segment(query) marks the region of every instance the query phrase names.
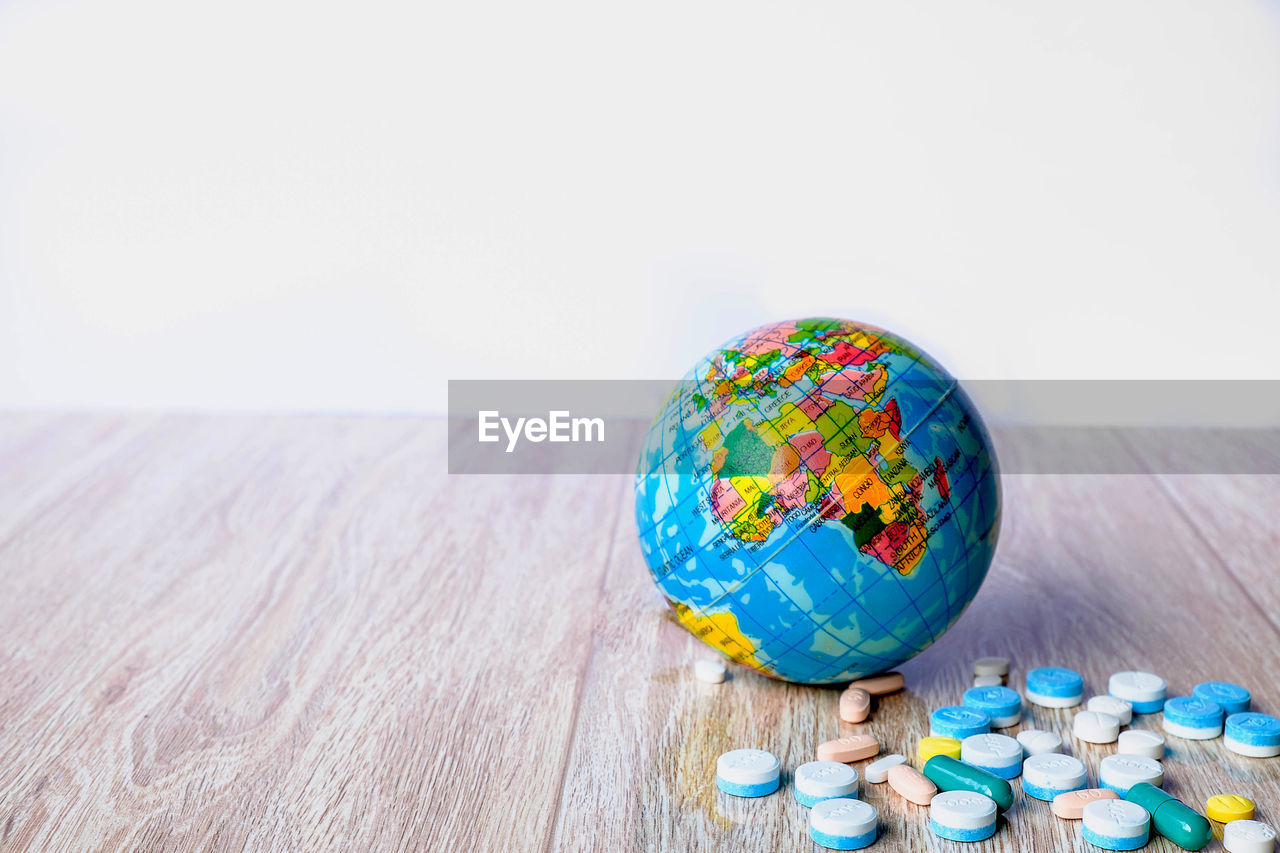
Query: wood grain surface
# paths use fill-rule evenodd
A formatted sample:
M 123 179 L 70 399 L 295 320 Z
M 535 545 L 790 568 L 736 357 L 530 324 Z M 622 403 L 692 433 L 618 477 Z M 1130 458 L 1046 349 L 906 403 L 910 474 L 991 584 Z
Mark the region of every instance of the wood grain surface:
M 1257 709 L 1280 712 L 1280 584 L 1276 580 L 1277 477 L 1032 474 L 1004 477 L 1005 523 L 992 573 L 969 611 L 943 640 L 904 667 L 909 690 L 884 698 L 864 725 L 838 723 L 836 690 L 778 683 L 737 668 L 722 686 L 693 681 L 689 664 L 709 652 L 669 618 L 636 546 L 629 477 L 447 476 L 443 423 L 411 418 L 10 414 L 0 424 L 0 850 L 121 850 L 815 850 L 790 791 L 750 802 L 719 794 L 713 782 L 715 757 L 728 748 L 756 745 L 778 753 L 786 770 L 811 759 L 817 743 L 848 731 L 873 731 L 890 750 L 912 753 L 933 706 L 958 703 L 975 657 L 998 653 L 1014 659 L 1013 687 L 1036 665 L 1063 664 L 1084 672 L 1087 692 L 1103 692 L 1109 672 L 1135 667 L 1160 672 L 1176 694 L 1209 677 L 1238 681 L 1253 689 Z M 927 829 L 926 810 L 901 802 L 882 786 L 864 785 L 864 797 L 882 810 L 880 850 L 1087 850 L 1077 824 L 1053 819 L 1046 804 L 1020 798 L 993 840 L 969 845 L 938 840 Z M 1280 821 L 1280 761 L 1237 758 L 1220 744 L 1171 740 L 1166 789 L 1199 807 L 1211 793 L 1237 792 L 1257 800 L 1260 820 Z M 1070 711 L 1032 710 L 1028 723 L 1069 733 Z M 1093 771 L 1111 748 L 1070 743 Z M 1115 451 L 1142 457 L 1141 445 L 1117 435 Z M 1177 850 L 1159 839 L 1150 850 Z

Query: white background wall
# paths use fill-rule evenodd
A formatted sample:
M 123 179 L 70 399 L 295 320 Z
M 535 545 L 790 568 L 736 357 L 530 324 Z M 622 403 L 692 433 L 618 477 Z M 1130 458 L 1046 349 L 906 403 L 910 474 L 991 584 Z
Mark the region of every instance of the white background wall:
M 447 377 L 674 377 L 719 340 L 759 322 L 818 312 L 871 320 L 911 336 L 963 378 L 1099 377 L 1280 378 L 1280 6 L 1259 2 L 873 3 L 719 0 L 367 3 L 11 0 L 0 7 L 0 406 L 442 409 Z

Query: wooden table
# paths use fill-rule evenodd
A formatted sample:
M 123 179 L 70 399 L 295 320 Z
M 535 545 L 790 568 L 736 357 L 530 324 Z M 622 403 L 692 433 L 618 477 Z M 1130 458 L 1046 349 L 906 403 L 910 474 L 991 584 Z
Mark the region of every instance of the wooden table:
M 668 618 L 636 545 L 629 477 L 447 476 L 443 426 L 415 418 L 9 414 L 0 417 L 0 848 L 6 850 L 811 850 L 804 811 L 787 792 L 754 802 L 727 798 L 713 787 L 714 759 L 725 749 L 752 744 L 775 751 L 788 769 L 812 758 L 815 744 L 845 731 L 872 730 L 892 750 L 909 752 L 925 730 L 928 709 L 958 701 L 974 657 L 999 653 L 1015 660 L 1014 687 L 1034 665 L 1057 663 L 1081 669 L 1093 693 L 1113 670 L 1139 668 L 1164 673 L 1176 694 L 1211 676 L 1245 683 L 1262 711 L 1280 712 L 1279 479 L 1260 476 L 1006 476 L 1004 529 L 992 573 L 970 610 L 944 640 L 904 667 L 910 689 L 884 699 L 867 725 L 838 725 L 836 691 L 778 683 L 741 671 L 719 687 L 692 680 L 689 663 L 706 651 Z M 864 795 L 883 812 L 881 850 L 1085 850 L 1077 824 L 1058 821 L 1038 802 L 1020 801 L 994 840 L 971 846 L 931 836 L 922 811 L 869 784 Z M 1280 760 L 1248 760 L 1225 752 L 1220 742 L 1172 742 L 1166 789 L 1200 806 L 1212 792 L 1239 792 L 1257 800 L 1261 820 L 1280 821 Z M 1066 731 L 1070 713 L 1036 710 L 1029 722 Z M 1112 747 L 1071 746 L 1093 769 Z M 1115 435 L 1134 454 L 1141 444 Z

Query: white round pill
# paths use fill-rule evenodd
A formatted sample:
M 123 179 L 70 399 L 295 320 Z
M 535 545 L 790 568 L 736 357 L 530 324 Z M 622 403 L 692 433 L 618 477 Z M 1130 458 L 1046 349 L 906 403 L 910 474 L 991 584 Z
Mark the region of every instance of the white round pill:
M 1225 824 L 1223 832 L 1223 847 L 1229 853 L 1272 853 L 1275 847 L 1276 833 L 1268 824 L 1254 820 L 1237 820 Z
M 747 748 L 733 750 L 720 755 L 717 761 L 717 775 L 727 782 L 737 785 L 757 785 L 771 782 L 780 776 L 780 763 L 777 757 L 767 751 Z
M 1108 683 L 1108 694 L 1125 699 L 1133 703 L 1151 702 L 1164 699 L 1167 692 L 1167 685 L 1164 679 L 1152 673 L 1137 671 L 1117 672 L 1111 676 Z
M 1159 787 L 1163 784 L 1164 776 L 1163 765 L 1155 759 L 1135 754 L 1118 753 L 1102 758 L 1099 767 L 1099 778 L 1102 785 L 1115 790 L 1123 796 L 1134 785 L 1143 782 Z
M 1003 678 L 998 675 L 979 675 L 974 677 L 973 682 L 973 687 L 995 686 L 999 686 L 1003 685 Z
M 1001 657 L 984 657 L 975 661 L 973 665 L 973 671 L 975 676 L 1004 676 L 1008 675 L 1010 668 L 1010 662 L 1007 658 Z
M 724 662 L 717 660 L 704 659 L 695 661 L 694 668 L 694 675 L 699 680 L 708 683 L 721 683 L 725 680 L 727 669 Z
M 796 789 L 806 796 L 827 798 L 857 796 L 858 784 L 858 771 L 847 764 L 831 761 L 814 761 L 798 766 L 794 772 L 793 777 Z
M 1120 753 L 1139 755 L 1155 759 L 1163 759 L 1165 752 L 1165 739 L 1161 733 L 1143 729 L 1129 729 L 1119 734 L 1117 748 Z
M 1096 711 L 1112 715 L 1118 719 L 1121 725 L 1128 725 L 1132 722 L 1133 707 L 1129 701 L 1111 695 L 1101 695 L 1090 698 L 1085 706 L 1088 711 Z
M 890 754 L 881 757 L 865 766 L 864 771 L 866 782 L 878 784 L 885 782 L 890 768 L 899 764 L 906 763 L 907 759 L 905 755 L 899 754 Z
M 1067 755 L 1046 753 L 1029 756 L 1025 761 L 1023 767 L 1023 777 L 1024 781 L 1038 787 L 1062 791 L 1075 789 L 1084 785 L 1086 778 L 1086 767 L 1079 759 Z
M 1021 762 L 1023 755 L 1022 747 L 1014 738 L 1000 734 L 986 733 L 966 737 L 961 743 L 961 760 L 968 764 L 987 769 L 1011 767 Z
M 836 798 L 821 801 L 810 810 L 810 825 L 812 829 L 824 834 L 844 838 L 862 836 L 873 831 L 877 827 L 878 811 L 874 806 L 861 800 L 844 798 Z
M 930 816 L 934 821 L 948 828 L 965 830 L 984 829 L 997 821 L 997 804 L 989 797 L 973 792 L 957 790 L 951 790 L 935 794 L 929 804 Z
M 1055 733 L 1036 729 L 1025 729 L 1018 734 L 1016 739 L 1022 747 L 1026 756 L 1053 753 L 1057 753 L 1061 751 L 1063 744 L 1062 738 Z
M 1146 837 L 1149 831 L 1150 816 L 1146 809 L 1136 803 L 1121 799 L 1102 799 L 1087 803 L 1083 808 L 1082 817 L 1084 828 L 1104 838 L 1122 840 Z
M 1096 711 L 1086 711 L 1077 712 L 1074 718 L 1073 727 L 1073 733 L 1076 738 L 1089 743 L 1100 744 L 1112 743 L 1117 740 L 1120 726 L 1119 720 L 1113 715 Z

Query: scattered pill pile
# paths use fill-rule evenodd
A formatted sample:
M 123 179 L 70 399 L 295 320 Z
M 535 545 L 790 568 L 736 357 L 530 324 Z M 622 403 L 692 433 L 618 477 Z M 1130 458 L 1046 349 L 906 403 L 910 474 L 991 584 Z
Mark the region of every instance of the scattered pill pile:
M 1221 840 L 1227 853 L 1274 853 L 1277 832 L 1255 818 L 1255 802 L 1237 793 L 1221 793 L 1208 798 L 1204 814 L 1164 791 L 1166 736 L 1152 730 L 1128 728 L 1135 715 L 1161 712 L 1164 735 L 1185 740 L 1223 739 L 1224 748 L 1242 756 L 1265 758 L 1280 755 L 1280 718 L 1250 710 L 1252 696 L 1246 688 L 1215 680 L 1196 685 L 1191 696 L 1169 697 L 1166 680 L 1148 672 L 1125 671 L 1110 676 L 1107 693 L 1084 700 L 1084 679 L 1078 672 L 1054 665 L 1029 670 L 1023 695 L 1009 687 L 1009 660 L 990 656 L 973 663 L 973 687 L 963 693 L 962 704 L 935 708 L 929 716 L 929 735 L 916 743 L 917 766 L 899 752 L 880 756 L 881 741 L 872 734 L 847 735 L 819 744 L 814 760 L 796 767 L 791 777 L 795 800 L 809 809 L 810 838 L 819 846 L 842 850 L 862 849 L 876 842 L 879 816 L 876 807 L 859 799 L 859 771 L 849 764 L 871 759 L 861 772 L 866 784 L 884 784 L 906 802 L 928 808 L 928 824 L 936 837 L 969 843 L 990 838 L 998 831 L 998 815 L 1012 808 L 1018 795 L 1011 781 L 1019 780 L 1024 797 L 1046 802 L 1057 818 L 1079 822 L 1082 839 L 1103 850 L 1135 850 L 1157 835 L 1186 850 L 1202 850 L 1212 839 L 1211 819 L 1223 825 Z M 718 757 L 715 783 L 725 795 L 762 798 L 778 790 L 782 776 L 780 760 L 767 751 L 737 748 Z M 1056 732 L 1025 728 L 1014 737 L 993 730 L 1013 727 L 1022 721 L 1024 695 L 1026 701 L 1046 708 L 1067 709 L 1085 706 L 1072 717 L 1071 736 L 1082 743 L 1117 746 L 1098 765 L 1097 787 L 1088 787 L 1088 768 L 1079 758 L 1063 753 L 1063 737 Z M 860 723 L 871 718 L 873 698 L 900 690 L 906 685 L 900 673 L 888 673 L 854 682 L 840 696 L 837 715 L 842 722 Z M 709 661 L 697 661 L 694 676 L 711 684 L 724 681 L 724 665 L 716 672 Z

